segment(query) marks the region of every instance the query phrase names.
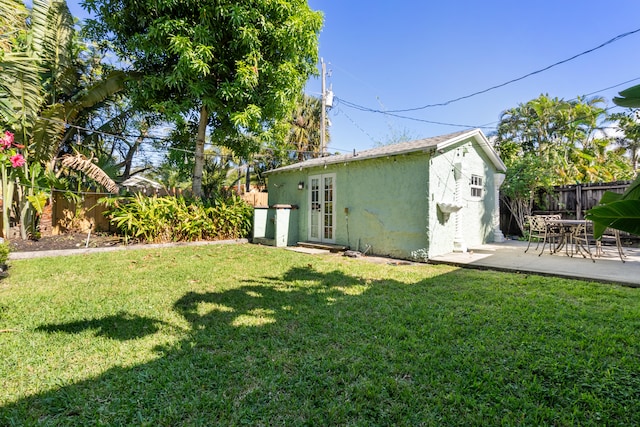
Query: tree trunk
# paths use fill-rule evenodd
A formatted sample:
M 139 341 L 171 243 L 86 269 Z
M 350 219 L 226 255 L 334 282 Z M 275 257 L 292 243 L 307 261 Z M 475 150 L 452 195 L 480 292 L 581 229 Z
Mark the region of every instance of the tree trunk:
M 245 193 L 249 193 L 251 189 L 250 184 L 250 164 L 248 160 L 247 159 L 247 163 L 245 179 Z
M 129 147 L 127 154 L 123 163 L 124 169 L 121 179 L 124 181 L 131 177 L 131 172 L 133 160 L 135 154 L 146 136 L 147 138 L 148 131 L 142 131 L 141 135 L 136 139 L 133 145 Z
M 207 124 L 208 122 L 208 112 L 206 106 L 203 105 L 201 109 L 196 142 L 195 152 L 194 167 L 192 179 L 192 192 L 195 197 L 203 197 L 202 184 L 202 179 L 204 159 L 204 148 Z

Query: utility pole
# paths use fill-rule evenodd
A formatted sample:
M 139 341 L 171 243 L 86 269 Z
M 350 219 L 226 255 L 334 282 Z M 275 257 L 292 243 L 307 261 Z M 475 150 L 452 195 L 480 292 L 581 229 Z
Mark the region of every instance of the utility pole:
M 321 110 L 320 133 L 320 156 L 324 158 L 325 150 L 325 136 L 326 128 L 325 130 L 326 114 L 326 66 L 323 58 L 321 58 Z

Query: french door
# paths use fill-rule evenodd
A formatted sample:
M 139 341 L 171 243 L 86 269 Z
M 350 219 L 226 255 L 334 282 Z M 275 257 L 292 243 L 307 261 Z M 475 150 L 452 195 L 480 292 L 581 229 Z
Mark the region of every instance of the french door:
M 309 176 L 309 186 L 310 190 L 309 195 L 309 240 L 318 242 L 335 243 L 335 194 L 336 174 L 324 174 Z

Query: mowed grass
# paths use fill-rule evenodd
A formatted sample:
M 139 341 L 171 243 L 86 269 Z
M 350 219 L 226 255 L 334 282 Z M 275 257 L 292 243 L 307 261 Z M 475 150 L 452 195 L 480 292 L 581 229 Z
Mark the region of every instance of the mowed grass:
M 640 425 L 640 290 L 604 284 L 485 271 L 462 270 L 442 265 L 383 265 L 331 255 L 315 256 L 250 245 L 225 245 L 136 250 L 79 256 L 13 261 L 9 276 L 0 285 L 0 425 L 147 425 L 151 426 L 248 425 Z

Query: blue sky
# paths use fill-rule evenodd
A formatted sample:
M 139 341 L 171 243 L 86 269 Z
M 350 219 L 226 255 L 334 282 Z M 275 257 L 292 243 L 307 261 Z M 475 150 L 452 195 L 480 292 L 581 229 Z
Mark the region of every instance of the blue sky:
M 535 2 L 501 1 L 364 1 L 310 0 L 310 8 L 324 12 L 325 24 L 320 37 L 320 54 L 332 71 L 329 80 L 336 98 L 374 109 L 397 110 L 444 102 L 506 82 L 593 48 L 617 36 L 640 28 L 640 4 L 637 0 L 609 1 L 540 0 Z M 640 32 L 567 63 L 499 89 L 445 106 L 401 114 L 424 120 L 466 125 L 471 127 L 488 126 L 487 133 L 495 126 L 502 111 L 546 93 L 553 97 L 570 99 L 634 79 L 639 80 L 599 93 L 612 105 L 611 98 L 624 88 L 640 83 Z M 425 123 L 355 110 L 338 101 L 329 114 L 332 124 L 330 150 L 361 150 L 403 134 L 419 138 L 455 132 L 466 128 Z M 318 77 L 308 84 L 308 93 L 320 94 L 320 81 Z
M 413 108 L 447 101 L 474 93 L 525 75 L 593 48 L 621 34 L 640 29 L 640 2 L 636 0 L 613 0 L 608 2 L 588 0 L 539 0 L 535 2 L 499 1 L 418 1 L 309 0 L 310 8 L 323 12 L 325 21 L 320 37 L 320 52 L 332 74 L 326 79 L 338 100 L 328 114 L 332 124 L 329 151 L 364 150 L 406 134 L 414 139 L 439 135 L 482 126 L 486 134 L 494 129 L 501 112 L 545 93 L 553 97 L 568 99 L 594 92 L 605 97 L 611 107 L 611 98 L 624 88 L 640 83 L 640 31 L 562 65 L 492 91 L 441 107 L 435 107 L 401 114 L 421 120 L 463 125 L 451 126 L 404 119 L 350 108 L 347 103 L 385 111 Z M 307 93 L 319 96 L 321 80 L 317 76 L 307 84 Z M 80 17 L 86 16 L 75 0 L 67 2 L 73 14 Z M 639 79 L 608 90 L 603 89 L 634 79 Z

